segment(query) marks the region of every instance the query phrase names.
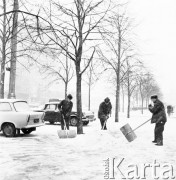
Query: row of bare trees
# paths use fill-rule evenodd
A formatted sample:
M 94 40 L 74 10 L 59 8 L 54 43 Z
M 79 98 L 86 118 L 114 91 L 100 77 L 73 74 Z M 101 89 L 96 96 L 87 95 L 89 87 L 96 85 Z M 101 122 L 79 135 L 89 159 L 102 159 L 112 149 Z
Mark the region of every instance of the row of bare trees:
M 54 49 L 61 54 L 66 57 L 66 62 L 70 61 L 73 62 L 77 81 L 76 84 L 77 108 L 78 120 L 78 134 L 83 134 L 82 121 L 82 102 L 81 91 L 82 77 L 85 72 L 90 65 L 94 57 L 96 50 L 97 44 L 92 41 L 96 41 L 97 37 L 94 40 L 93 34 L 98 33 L 98 28 L 101 23 L 108 12 L 110 6 L 110 2 L 103 0 L 98 1 L 78 0 L 71 1 L 71 3 L 66 5 L 62 5 L 57 1 L 49 1 L 49 6 L 42 7 L 41 14 L 36 14 L 32 13 L 26 9 L 19 9 L 19 4 L 18 0 L 14 0 L 13 9 L 2 13 L 0 17 L 5 17 L 12 14 L 12 31 L 9 33 L 12 35 L 10 47 L 11 48 L 10 69 L 10 80 L 9 97 L 15 97 L 15 86 L 16 68 L 18 48 L 18 38 L 17 40 L 19 34 L 18 29 L 19 19 L 22 20 L 21 23 L 25 30 L 22 34 L 23 35 L 27 34 L 28 36 L 25 40 L 31 41 L 30 47 L 27 51 L 31 54 L 34 49 L 39 51 L 38 53 L 42 52 L 42 53 L 49 49 L 54 50 Z M 50 66 L 50 70 L 52 70 Z
M 70 3 L 62 4 L 55 0 L 49 0 L 45 2 L 45 5 L 41 5 L 37 10 L 36 6 L 34 12 L 27 6 L 33 8 L 30 3 L 24 5 L 21 0 L 13 0 L 12 9 L 8 8 L 5 0 L 3 0 L 2 7 L 3 11 L 0 15 L 2 28 L 1 29 L 1 58 L 0 94 L 0 98 L 4 98 L 4 91 L 5 69 L 9 63 L 10 69 L 9 98 L 15 97 L 16 67 L 18 62 L 27 68 L 22 59 L 26 57 L 40 66 L 41 72 L 47 76 L 51 77 L 51 81 L 63 81 L 65 88 L 65 96 L 66 96 L 69 83 L 75 74 L 76 80 L 76 92 L 78 120 L 77 133 L 83 134 L 82 113 L 82 80 L 85 78 L 89 91 L 89 110 L 90 107 L 91 86 L 100 78 L 102 73 L 106 71 L 114 71 L 112 77 L 115 81 L 116 92 L 115 121 L 119 122 L 120 96 L 120 90 L 125 95 L 127 91 L 128 103 L 128 118 L 130 115 L 130 110 L 131 98 L 135 90 L 139 89 L 142 100 L 149 90 L 144 92 L 144 84 L 150 88 L 152 83 L 145 79 L 140 79 L 141 76 L 136 74 L 142 66 L 137 56 L 134 44 L 134 38 L 132 34 L 133 25 L 132 24 L 133 21 L 127 14 L 123 4 L 112 3 L 111 0 L 70 0 Z M 40 54 L 45 55 L 46 59 L 41 59 L 35 58 Z M 9 60 L 7 60 L 7 48 L 10 55 Z

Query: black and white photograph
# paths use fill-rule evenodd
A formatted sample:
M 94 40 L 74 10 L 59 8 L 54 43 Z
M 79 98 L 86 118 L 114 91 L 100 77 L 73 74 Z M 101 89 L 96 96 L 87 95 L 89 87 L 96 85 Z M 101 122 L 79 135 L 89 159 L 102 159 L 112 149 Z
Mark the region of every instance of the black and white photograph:
M 176 85 L 175 81 L 176 71 L 176 0 L 171 0 L 0 0 L 0 7 L 0 180 L 145 180 L 176 180 Z

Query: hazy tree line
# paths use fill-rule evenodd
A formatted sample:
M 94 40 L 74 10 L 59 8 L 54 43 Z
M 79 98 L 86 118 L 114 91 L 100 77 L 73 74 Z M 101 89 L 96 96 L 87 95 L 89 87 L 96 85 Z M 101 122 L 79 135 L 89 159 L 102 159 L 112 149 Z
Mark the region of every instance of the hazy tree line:
M 0 98 L 4 98 L 4 91 L 5 75 L 8 70 L 10 72 L 9 89 L 8 98 L 15 98 L 16 66 L 18 62 L 27 69 L 27 65 L 23 62 L 23 58 L 27 58 L 29 62 L 34 62 L 40 67 L 40 71 L 47 77 L 51 78 L 51 83 L 58 81 L 62 81 L 65 88 L 65 96 L 67 95 L 68 85 L 74 75 L 76 78 L 76 92 L 78 119 L 78 124 L 77 128 L 78 134 L 83 134 L 82 118 L 82 80 L 84 80 L 88 86 L 89 95 L 88 99 L 89 103 L 89 109 L 91 109 L 91 91 L 92 85 L 98 81 L 103 73 L 111 72 L 111 81 L 116 89 L 115 117 L 115 121 L 119 122 L 119 112 L 121 108 L 124 112 L 125 97 L 127 97 L 128 106 L 127 117 L 130 117 L 131 103 L 133 99 L 141 108 L 142 114 L 144 108 L 148 103 L 150 95 L 156 93 L 160 93 L 160 90 L 156 83 L 152 74 L 145 67 L 138 53 L 135 45 L 134 26 L 134 19 L 128 16 L 126 4 L 115 3 L 110 0 L 101 0 L 97 1 L 83 0 L 70 0 L 70 3 L 64 4 L 57 0 L 49 0 L 39 6 L 35 6 L 30 2 L 19 0 L 8 1 L 3 0 L 0 5 L 1 10 L 0 17 L 0 80 Z M 48 59 L 39 59 L 35 57 L 39 54 L 45 55 Z

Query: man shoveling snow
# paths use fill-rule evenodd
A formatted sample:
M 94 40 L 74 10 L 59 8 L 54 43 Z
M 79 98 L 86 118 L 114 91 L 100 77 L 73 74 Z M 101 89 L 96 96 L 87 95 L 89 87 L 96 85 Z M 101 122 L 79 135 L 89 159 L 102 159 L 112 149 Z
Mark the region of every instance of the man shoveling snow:
M 163 145 L 163 136 L 164 126 L 167 120 L 165 110 L 165 108 L 162 102 L 159 100 L 157 95 L 153 95 L 155 96 L 151 96 L 151 101 L 152 101 L 154 105 L 152 106 L 150 103 L 149 107 L 149 111 L 153 114 L 152 117 L 151 123 L 155 123 L 156 125 L 155 124 L 154 138 L 155 136 L 153 143 L 156 143 L 156 145 L 161 146 Z

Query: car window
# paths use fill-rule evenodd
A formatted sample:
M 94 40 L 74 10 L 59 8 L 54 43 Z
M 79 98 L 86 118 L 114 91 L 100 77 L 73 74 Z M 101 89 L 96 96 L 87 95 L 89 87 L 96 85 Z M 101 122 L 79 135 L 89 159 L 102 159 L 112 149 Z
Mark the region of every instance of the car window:
M 0 103 L 0 111 L 11 111 L 12 110 L 10 104 L 8 103 Z
M 48 110 L 56 110 L 56 105 L 52 104 L 48 104 L 50 105 L 47 105 L 45 109 Z
M 20 112 L 27 111 L 31 111 L 29 105 L 28 106 L 27 102 L 16 102 L 15 101 L 14 106 L 16 110 L 16 111 Z

